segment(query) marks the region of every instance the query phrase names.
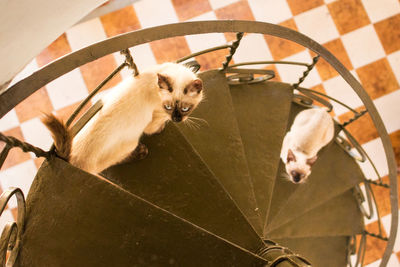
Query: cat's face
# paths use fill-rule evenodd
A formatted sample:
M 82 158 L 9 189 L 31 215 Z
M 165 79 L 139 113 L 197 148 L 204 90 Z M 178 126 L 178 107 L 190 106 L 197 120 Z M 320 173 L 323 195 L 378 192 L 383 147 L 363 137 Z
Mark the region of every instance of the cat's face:
M 286 171 L 289 176 L 291 181 L 294 183 L 304 183 L 307 179 L 308 177 L 311 173 L 311 167 L 315 162 L 317 158 L 317 156 L 316 156 L 312 158 L 307 158 L 303 153 L 295 151 L 290 150 L 289 148 L 287 155 L 287 160 L 285 165 Z
M 188 117 L 201 101 L 203 97 L 203 83 L 192 71 L 182 66 L 177 66 L 168 71 L 168 69 L 161 73 L 157 73 L 158 85 L 160 88 L 161 103 L 162 105 L 161 109 L 172 121 L 177 122 L 185 121 Z

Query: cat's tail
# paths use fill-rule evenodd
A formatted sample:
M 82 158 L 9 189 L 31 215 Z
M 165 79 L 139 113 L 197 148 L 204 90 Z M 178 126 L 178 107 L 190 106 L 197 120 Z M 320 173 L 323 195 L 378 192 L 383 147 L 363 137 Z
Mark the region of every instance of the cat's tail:
M 65 160 L 69 161 L 71 152 L 72 145 L 72 141 L 73 137 L 71 132 L 66 125 L 66 124 L 52 114 L 44 114 L 41 120 L 46 127 L 48 128 L 51 133 L 54 143 L 56 150 L 57 155 Z

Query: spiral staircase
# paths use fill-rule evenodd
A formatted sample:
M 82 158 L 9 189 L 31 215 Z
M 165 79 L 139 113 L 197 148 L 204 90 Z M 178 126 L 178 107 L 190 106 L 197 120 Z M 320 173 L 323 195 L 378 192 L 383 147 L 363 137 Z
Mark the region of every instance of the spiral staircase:
M 20 189 L 10 189 L 3 194 L 0 203 L 4 209 L 8 200 L 15 194 L 18 199 L 19 215 L 16 223 L 11 223 L 4 229 L 0 244 L 2 261 L 5 266 L 245 266 L 331 266 L 362 265 L 366 238 L 379 238 L 388 242 L 380 265 L 385 267 L 392 250 L 397 229 L 397 203 L 396 166 L 387 133 L 371 100 L 351 74 L 324 48 L 305 36 L 286 28 L 266 23 L 242 21 L 205 21 L 166 25 L 120 35 L 72 53 L 50 64 L 16 84 L 0 95 L 0 117 L 44 84 L 83 64 L 114 52 L 123 50 L 127 60 L 92 92 L 67 122 L 72 122 L 86 103 L 122 68 L 129 67 L 139 74 L 127 47 L 168 37 L 215 32 L 237 32 L 237 40 L 227 45 L 202 51 L 177 60 L 198 70 L 198 65 L 190 59 L 203 53 L 229 48 L 230 52 L 221 68 L 199 73 L 207 100 L 193 112 L 193 116 L 200 118 L 199 127 L 170 123 L 161 134 L 144 137 L 142 141 L 149 149 L 149 155 L 145 159 L 113 166 L 103 172 L 100 177 L 89 174 L 56 157 L 52 151 L 47 152 L 9 137 L 1 136 L 1 140 L 7 144 L 0 157 L 4 161 L 9 148 L 17 146 L 47 158 L 39 170 L 25 202 Z M 307 182 L 303 184 L 293 184 L 283 177 L 284 166 L 280 159 L 282 140 L 297 113 L 306 108 L 322 106 L 332 110 L 330 99 L 354 111 L 354 118 L 343 124 L 335 122 L 335 139 L 321 150 Z M 244 32 L 268 34 L 294 41 L 314 51 L 317 55 L 311 63 L 287 62 L 252 62 L 229 64 Z M 390 185 L 364 175 L 356 161 L 371 160 L 345 127 L 366 113 L 370 114 L 383 142 L 388 162 Z M 359 95 L 366 108 L 364 112 L 357 112 L 339 101 L 315 91 L 300 87 L 320 56 L 334 67 Z M 369 233 L 364 228 L 364 217 L 370 218 L 374 210 L 379 211 L 374 202 L 371 186 L 382 186 L 387 188 L 392 200 L 392 225 L 390 235 L 386 238 L 380 233 Z M 297 84 L 269 81 L 275 74 L 270 70 L 252 68 L 248 65 L 293 64 L 307 68 Z M 102 107 L 99 100 L 72 127 L 76 133 Z

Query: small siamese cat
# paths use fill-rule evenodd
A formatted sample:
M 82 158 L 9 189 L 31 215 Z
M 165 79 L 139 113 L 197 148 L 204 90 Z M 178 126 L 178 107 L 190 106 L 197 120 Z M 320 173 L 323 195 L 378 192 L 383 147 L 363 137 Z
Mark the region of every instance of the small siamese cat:
M 142 72 L 137 77 L 130 77 L 111 89 L 109 93 L 102 98 L 103 107 L 76 136 L 72 137 L 71 133 L 64 123 L 52 114 L 45 115 L 42 121 L 52 134 L 57 155 L 68 161 L 73 165 L 88 172 L 96 174 L 113 165 L 126 161 L 140 150 L 147 153 L 147 149 L 143 144 L 139 144 L 139 140 L 143 133 L 149 135 L 161 132 L 164 128 L 167 121 L 184 122 L 201 101 L 203 97 L 203 83 L 192 70 L 180 64 L 172 63 L 163 63 Z
M 333 120 L 326 110 L 322 108 L 313 108 L 311 109 L 304 110 L 297 114 L 289 132 L 285 135 L 282 146 L 280 157 L 285 164 L 285 168 L 290 180 L 294 183 L 304 183 L 310 174 L 312 165 L 317 161 L 317 154 L 319 150 L 330 142 L 334 135 L 334 125 Z

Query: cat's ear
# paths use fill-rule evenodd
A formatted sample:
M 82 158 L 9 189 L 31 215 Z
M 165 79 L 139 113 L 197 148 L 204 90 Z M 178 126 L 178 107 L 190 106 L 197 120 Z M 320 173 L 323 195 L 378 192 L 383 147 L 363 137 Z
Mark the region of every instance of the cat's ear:
M 189 96 L 193 96 L 198 94 L 202 91 L 203 87 L 203 83 L 202 80 L 198 79 L 194 79 L 189 85 L 188 84 L 184 90 L 184 94 L 188 94 Z
M 292 162 L 290 161 L 294 161 L 295 163 L 296 159 L 296 158 L 294 154 L 291 149 L 288 150 L 287 159 L 287 163 Z
M 317 156 L 316 154 L 314 157 L 307 159 L 306 163 L 310 166 L 312 166 L 316 161 L 318 157 Z
M 169 81 L 169 78 L 167 76 L 157 73 L 158 79 L 158 87 L 159 85 L 160 89 L 167 90 L 170 92 L 174 91 L 173 90 L 171 85 Z

